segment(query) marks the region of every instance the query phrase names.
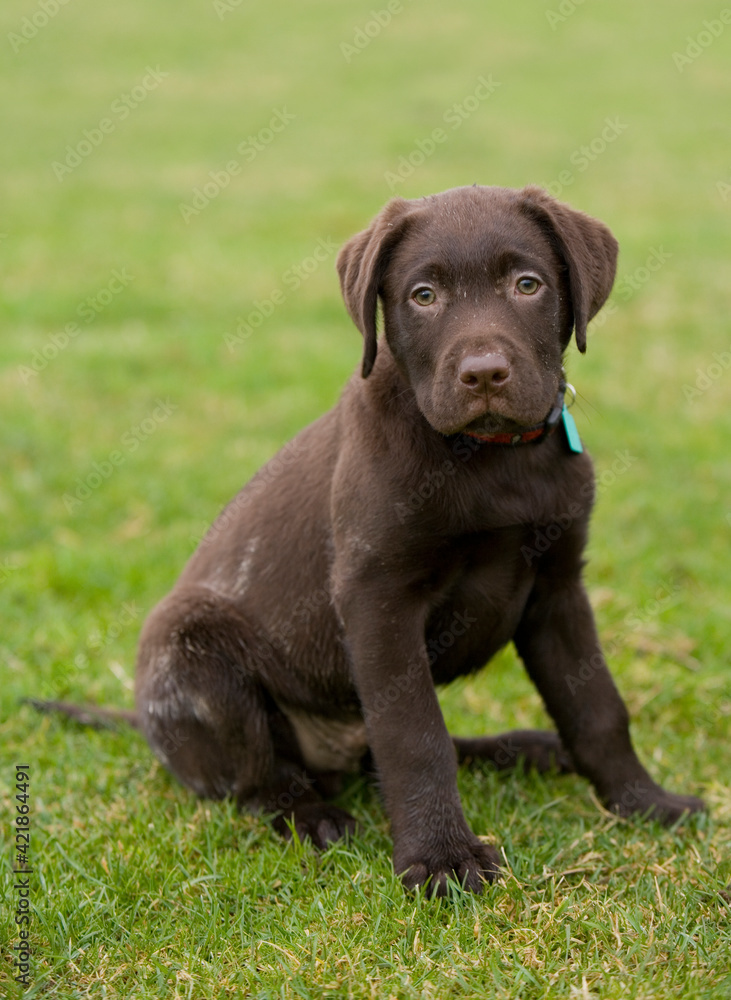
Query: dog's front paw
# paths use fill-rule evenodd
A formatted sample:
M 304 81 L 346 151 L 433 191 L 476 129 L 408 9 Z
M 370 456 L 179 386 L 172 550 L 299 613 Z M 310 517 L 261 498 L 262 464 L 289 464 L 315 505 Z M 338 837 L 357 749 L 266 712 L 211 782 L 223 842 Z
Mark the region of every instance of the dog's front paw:
M 697 797 L 672 794 L 653 782 L 644 782 L 640 780 L 626 783 L 620 791 L 609 798 L 607 805 L 610 810 L 624 817 L 638 815 L 670 825 L 694 813 L 705 811 L 705 803 Z
M 324 802 L 303 803 L 286 813 L 280 813 L 273 820 L 273 827 L 287 839 L 292 839 L 292 826 L 301 842 L 309 837 L 315 847 L 324 850 L 329 844 L 355 832 L 357 825 L 355 818 L 342 809 Z
M 453 846 L 439 850 L 416 849 L 395 851 L 394 865 L 406 888 L 413 889 L 424 885 L 431 896 L 447 896 L 450 880 L 457 882 L 465 889 L 480 894 L 486 884 L 496 881 L 500 876 L 499 853 L 494 847 L 482 843 L 475 838 L 458 847 Z

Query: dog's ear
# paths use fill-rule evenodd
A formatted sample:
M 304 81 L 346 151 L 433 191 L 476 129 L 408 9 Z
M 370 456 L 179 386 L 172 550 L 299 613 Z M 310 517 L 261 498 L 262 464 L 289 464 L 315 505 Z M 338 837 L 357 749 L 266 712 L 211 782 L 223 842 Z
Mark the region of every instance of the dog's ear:
M 405 221 L 412 207 L 412 202 L 396 197 L 389 202 L 375 218 L 368 229 L 354 236 L 341 248 L 336 261 L 343 297 L 350 316 L 364 337 L 364 351 L 362 363 L 362 375 L 365 379 L 372 370 L 377 352 L 377 304 L 383 278 L 393 249 L 403 235 Z
M 616 272 L 618 245 L 610 230 L 599 221 L 555 200 L 540 188 L 531 186 L 522 190 L 524 211 L 542 226 L 552 239 L 555 247 L 567 266 L 575 336 L 578 349 L 583 354 L 586 350 L 588 323 L 604 304 L 611 290 Z

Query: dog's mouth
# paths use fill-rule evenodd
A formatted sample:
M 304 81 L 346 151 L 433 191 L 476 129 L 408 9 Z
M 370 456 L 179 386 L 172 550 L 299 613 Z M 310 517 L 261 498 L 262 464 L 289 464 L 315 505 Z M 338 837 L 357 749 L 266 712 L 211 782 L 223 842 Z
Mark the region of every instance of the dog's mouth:
M 461 428 L 459 432 L 468 434 L 472 433 L 486 436 L 506 433 L 511 434 L 523 432 L 527 426 L 505 416 L 490 411 L 474 419 Z
M 469 420 L 453 421 L 430 420 L 431 425 L 442 434 L 449 436 L 460 434 L 472 434 L 484 437 L 507 434 L 511 435 L 520 434 L 540 423 L 541 417 L 532 417 L 528 419 L 517 419 L 498 413 L 493 410 L 489 410 Z

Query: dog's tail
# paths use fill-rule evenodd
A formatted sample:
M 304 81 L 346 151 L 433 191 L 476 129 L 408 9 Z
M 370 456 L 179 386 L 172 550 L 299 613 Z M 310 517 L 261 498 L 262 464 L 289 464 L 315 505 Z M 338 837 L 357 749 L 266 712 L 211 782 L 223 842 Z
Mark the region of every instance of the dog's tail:
M 140 729 L 138 715 L 134 710 L 114 709 L 105 708 L 94 706 L 81 706 L 66 702 L 50 700 L 46 701 L 32 698 L 26 698 L 21 701 L 31 705 L 38 711 L 47 713 L 54 712 L 60 713 L 82 725 L 94 728 L 109 728 L 116 722 L 122 722 L 136 729 Z

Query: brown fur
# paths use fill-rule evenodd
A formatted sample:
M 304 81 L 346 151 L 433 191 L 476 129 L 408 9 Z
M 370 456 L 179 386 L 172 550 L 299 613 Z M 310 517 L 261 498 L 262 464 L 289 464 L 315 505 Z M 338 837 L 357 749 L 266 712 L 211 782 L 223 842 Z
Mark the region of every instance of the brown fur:
M 235 796 L 242 805 L 272 810 L 283 833 L 288 821 L 320 846 L 353 829 L 353 817 L 324 801 L 343 773 L 357 769 L 371 752 L 393 829 L 395 867 L 409 887 L 429 882 L 441 894 L 452 876 L 476 892 L 498 875 L 498 853 L 473 835 L 464 818 L 456 787 L 457 759 L 484 758 L 503 768 L 522 760 L 539 768 L 573 769 L 588 777 L 607 806 L 621 813 L 649 813 L 669 823 L 702 806 L 700 800 L 668 794 L 651 779 L 631 748 L 627 712 L 606 667 L 581 577 L 593 483 L 590 457 L 570 452 L 560 430 L 536 444 L 501 447 L 464 434 L 518 432 L 543 420 L 554 404 L 562 377 L 562 358 L 573 330 L 580 350 L 585 350 L 587 323 L 603 304 L 614 280 L 617 246 L 607 227 L 531 188 L 518 191 L 474 186 L 414 201 L 394 200 L 340 251 L 338 267 L 347 309 L 364 336 L 362 372 L 351 379 L 336 407 L 304 430 L 252 479 L 214 524 L 171 592 L 148 617 L 141 639 L 135 685 L 139 723 L 153 749 L 174 774 L 201 796 Z M 561 734 L 528 732 L 454 742 L 447 733 L 433 686 L 478 669 L 512 640 Z M 542 556 L 530 556 L 537 534 L 554 526 L 555 539 Z M 593 664 L 590 680 L 572 686 L 583 660 Z M 414 291 L 428 286 L 437 296 L 433 304 L 414 300 Z M 524 293 L 517 283 L 527 274 L 540 282 L 538 290 Z M 385 336 L 376 341 L 378 300 L 383 308 Z

